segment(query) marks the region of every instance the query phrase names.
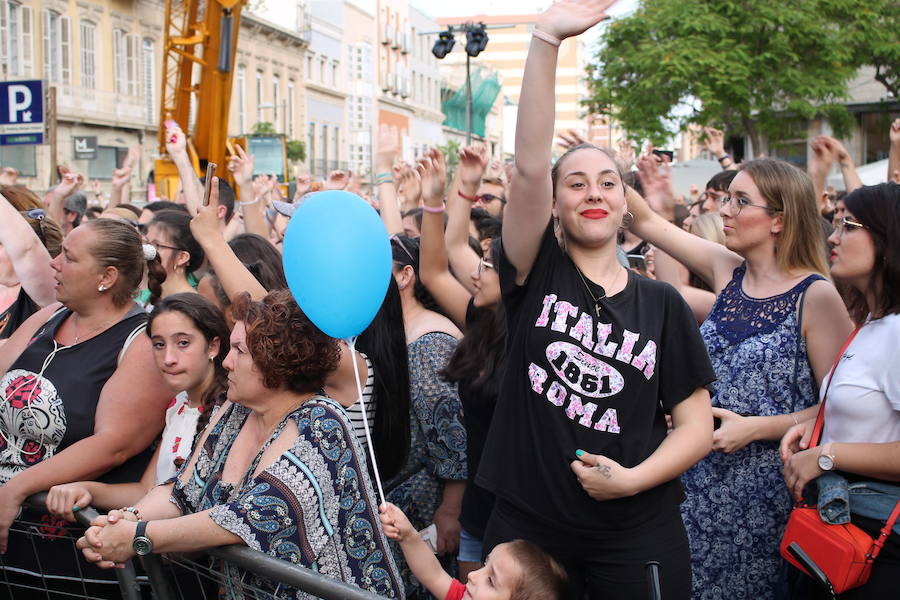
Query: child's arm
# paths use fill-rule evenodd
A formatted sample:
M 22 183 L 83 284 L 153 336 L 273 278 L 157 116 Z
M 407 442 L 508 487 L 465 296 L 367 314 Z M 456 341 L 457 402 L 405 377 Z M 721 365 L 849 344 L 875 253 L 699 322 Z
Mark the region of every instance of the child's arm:
M 389 539 L 399 542 L 405 558 L 414 575 L 436 598 L 443 600 L 446 596 L 450 588 L 452 579 L 443 569 L 434 554 L 411 524 L 404 513 L 397 507 L 389 502 L 381 505 L 381 519 L 385 533 Z

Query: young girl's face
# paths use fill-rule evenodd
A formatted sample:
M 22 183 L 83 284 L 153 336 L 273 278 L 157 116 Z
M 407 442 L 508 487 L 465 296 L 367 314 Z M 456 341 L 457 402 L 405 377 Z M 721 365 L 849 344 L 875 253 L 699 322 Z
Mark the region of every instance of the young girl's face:
M 214 367 L 210 357 L 217 356 L 219 345 L 218 337 L 209 343 L 191 319 L 178 311 L 170 311 L 155 317 L 152 324 L 151 342 L 156 363 L 166 381 L 173 391 L 182 391 L 194 388 L 205 380 Z
M 487 558 L 484 567 L 470 573 L 463 598 L 467 600 L 508 600 L 517 586 L 520 579 L 524 574 L 509 550 L 508 544 L 497 545 Z

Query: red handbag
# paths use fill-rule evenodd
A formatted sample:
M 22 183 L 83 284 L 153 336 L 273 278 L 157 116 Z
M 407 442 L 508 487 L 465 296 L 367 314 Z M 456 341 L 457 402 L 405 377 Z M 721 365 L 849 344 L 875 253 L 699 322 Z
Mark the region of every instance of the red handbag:
M 873 562 L 880 552 L 900 513 L 900 500 L 896 505 L 877 538 L 873 540 L 865 531 L 850 523 L 839 525 L 828 524 L 821 519 L 815 506 L 809 506 L 801 500 L 791 512 L 780 546 L 781 555 L 790 563 L 816 579 L 825 578 L 835 594 L 866 584 L 870 575 Z M 844 344 L 832 369 L 811 437 L 810 448 L 818 444 L 824 423 L 824 411 L 828 388 L 839 361 L 860 328 L 857 328 Z M 802 557 L 803 565 L 798 557 Z

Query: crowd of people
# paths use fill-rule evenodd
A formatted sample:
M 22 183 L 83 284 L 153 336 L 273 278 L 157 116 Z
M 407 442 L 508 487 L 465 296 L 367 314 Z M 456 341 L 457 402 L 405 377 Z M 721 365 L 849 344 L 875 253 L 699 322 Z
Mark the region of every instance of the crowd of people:
M 671 153 L 597 147 L 573 132 L 556 141 L 566 150 L 553 163 L 556 66 L 560 42 L 589 30 L 602 15 L 602 2 L 562 0 L 543 12 L 536 24 L 524 72 L 512 162 L 498 164 L 479 143 L 461 149 L 453 171 L 439 149 L 429 149 L 411 165 L 402 161 L 396 130 L 380 129 L 371 190 L 350 173 L 334 172 L 323 182 L 300 176 L 290 199 L 274 177 L 254 175 L 254 157 L 237 146 L 227 165 L 236 190 L 220 178 L 210 182 L 209 201 L 189 159 L 185 132 L 168 121 L 166 148 L 182 182 L 177 197 L 137 206 L 128 202 L 134 151 L 114 174 L 110 201 L 99 207 L 79 174 L 61 168 L 59 183 L 42 198 L 16 182 L 14 169 L 0 172 L 0 541 L 4 579 L 22 587 L 15 598 L 65 593 L 76 580 L 93 597 L 119 597 L 110 568 L 149 553 L 184 553 L 237 543 L 388 598 L 593 599 L 648 597 L 647 563 L 656 563 L 662 599 L 817 598 L 821 590 L 779 555 L 779 544 L 794 503 L 838 479 L 849 492 L 849 521 L 875 537 L 900 495 L 900 371 L 890 367 L 900 324 L 900 121 L 891 124 L 887 182 L 864 187 L 845 147 L 833 137 L 814 138 L 808 171 L 766 156 L 738 163 L 725 151 L 723 132 L 706 127 L 706 144 L 723 170 L 682 198 L 672 189 Z M 379 213 L 390 239 L 392 273 L 382 307 L 354 346 L 327 336 L 304 314 L 287 288 L 280 246 L 296 207 L 318 190 L 346 190 L 364 197 Z M 888 598 L 900 580 L 900 536 L 888 535 L 868 582 L 840 598 Z M 218 567 L 229 585 L 251 584 L 279 598 L 306 598 L 304 592 L 223 563 Z M 77 532 L 80 558 L 54 536 L 33 535 L 16 520 L 56 533 Z M 85 531 L 74 526 L 75 514 L 91 505 L 103 514 Z M 821 444 L 810 447 L 811 432 L 827 392 Z M 27 496 L 49 490 L 45 510 L 22 507 Z M 825 176 L 839 164 L 846 191 L 830 190 Z

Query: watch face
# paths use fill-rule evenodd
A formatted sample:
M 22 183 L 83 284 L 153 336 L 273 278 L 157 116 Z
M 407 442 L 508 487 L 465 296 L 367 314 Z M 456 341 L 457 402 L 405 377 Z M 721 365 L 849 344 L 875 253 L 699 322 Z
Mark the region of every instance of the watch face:
M 149 538 L 145 537 L 136 537 L 133 541 L 133 549 L 137 555 L 144 556 L 150 554 L 152 550 L 152 543 Z
M 834 465 L 833 460 L 830 456 L 826 455 L 822 455 L 818 457 L 818 466 L 824 471 L 828 471 L 832 470 Z

